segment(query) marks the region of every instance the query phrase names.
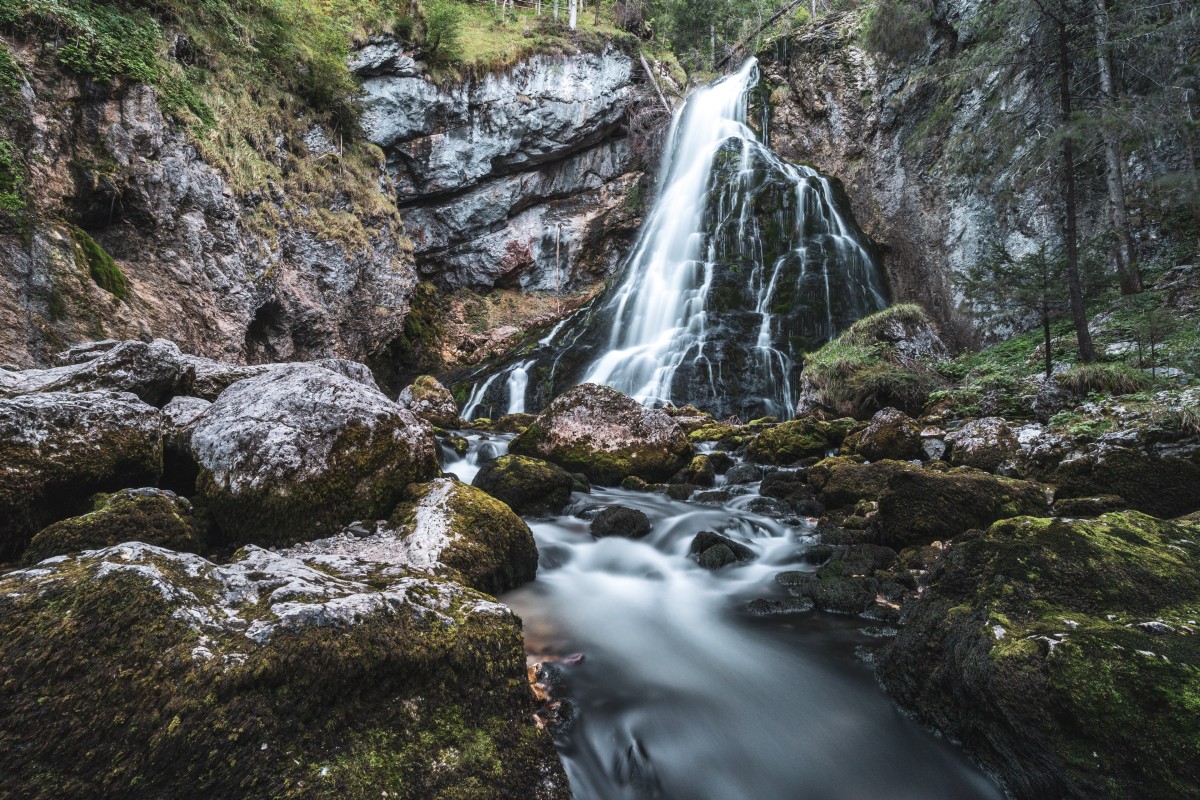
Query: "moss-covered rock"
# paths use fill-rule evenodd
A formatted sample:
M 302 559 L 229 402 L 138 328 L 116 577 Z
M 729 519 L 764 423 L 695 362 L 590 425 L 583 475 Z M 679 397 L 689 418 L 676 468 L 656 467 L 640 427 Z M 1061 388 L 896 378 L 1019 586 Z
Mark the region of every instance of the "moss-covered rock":
M 947 351 L 931 320 L 921 307 L 913 304 L 900 304 L 863 318 L 819 350 L 806 356 L 800 384 L 800 406 L 804 409 L 828 409 L 839 415 L 865 419 L 883 408 L 894 407 L 913 415 L 918 415 L 933 391 L 944 383 L 933 367 L 937 361 L 946 357 Z
M 505 503 L 521 515 L 545 516 L 560 513 L 569 501 L 575 482 L 571 474 L 559 466 L 527 456 L 505 455 L 486 464 L 479 470 L 472 484 Z
M 153 488 L 142 488 L 97 496 L 92 512 L 52 524 L 35 535 L 25 550 L 24 561 L 31 563 L 54 556 L 107 547 L 124 542 L 136 541 L 185 552 L 198 552 L 203 540 L 201 527 L 193 516 L 190 502 L 171 492 Z
M 417 416 L 435 426 L 446 428 L 455 428 L 460 427 L 459 411 L 452 394 L 432 376 L 422 374 L 412 384 L 401 391 L 397 403 Z
M 973 528 L 984 527 L 1000 519 L 1022 515 L 1047 513 L 1048 499 L 1045 487 L 1032 482 L 998 477 L 970 468 L 931 469 L 904 462 L 887 460 L 863 464 L 843 456 L 818 462 L 809 472 L 809 481 L 818 491 L 818 498 L 829 509 L 851 509 L 864 499 L 878 503 L 870 519 L 870 530 L 879 537 L 879 544 L 900 548 L 951 537 Z
M 810 416 L 806 416 L 776 425 L 765 430 L 747 444 L 747 458 L 757 463 L 785 465 L 809 458 L 822 457 L 831 449 L 838 446 L 845 434 L 844 429 Z
M 997 417 L 988 417 L 967 422 L 962 427 L 946 436 L 945 440 L 949 453 L 949 462 L 957 466 L 968 466 L 991 472 L 998 470 L 1001 466 L 1015 458 L 1020 448 L 1016 436 L 1006 421 Z
M 689 548 L 689 556 L 696 558 L 700 566 L 709 570 L 715 570 L 734 563 L 753 561 L 757 556 L 750 547 L 727 536 L 711 531 L 700 531 L 693 539 Z
M 1200 551 L 1197 525 L 1166 522 L 1131 511 L 1089 520 L 1013 518 L 955 542 L 935 565 L 926 589 L 910 608 L 909 624 L 879 658 L 879 675 L 898 701 L 925 721 L 957 739 L 989 769 L 1000 775 L 1018 798 L 1108 798 L 1193 797 L 1200 782 L 1200 642 L 1192 621 L 1200 617 Z
M 822 548 L 830 554 L 815 571 L 788 571 L 776 575 L 776 581 L 787 588 L 792 595 L 810 600 L 818 610 L 834 613 L 857 615 L 890 621 L 898 618 L 899 601 L 907 592 L 907 587 L 897 581 L 890 570 L 896 560 L 896 552 L 890 548 L 869 544 L 856 544 L 848 547 Z
M 162 435 L 159 412 L 131 394 L 112 392 L 65 393 L 51 391 L 0 401 L 0 516 L 0 561 L 18 558 L 32 535 L 50 523 L 86 512 L 95 493 L 156 483 L 162 471 Z
M 639 510 L 623 506 L 614 505 L 603 509 L 592 521 L 590 527 L 591 534 L 596 538 L 617 537 L 636 539 L 643 538 L 651 532 L 652 526 L 646 514 Z
M 194 426 L 190 445 L 199 467 L 198 496 L 224 543 L 286 544 L 331 533 L 354 519 L 377 519 L 386 516 L 404 495 L 404 486 L 439 475 L 435 441 L 428 425 L 375 390 L 323 368 L 295 365 L 237 383 L 225 390 Z
M 689 484 L 701 487 L 711 487 L 715 484 L 716 476 L 716 471 L 710 457 L 706 455 L 698 455 L 693 458 L 688 466 L 671 478 L 673 483 Z
M 430 570 L 437 575 L 451 577 L 471 587 L 494 595 L 533 580 L 536 574 L 538 555 L 535 541 L 527 524 L 507 505 L 482 490 L 450 478 L 442 478 L 423 484 L 411 486 L 408 491 L 416 501 L 399 506 L 390 521 L 404 556 L 395 558 L 413 567 Z
M 871 419 L 869 423 L 859 434 L 854 446 L 854 452 L 871 461 L 886 459 L 903 460 L 919 458 L 922 454 L 921 445 L 921 429 L 912 419 L 902 412 L 893 408 L 885 408 L 877 412 Z
M 286 557 L 250 546 L 227 565 L 140 544 L 127 544 L 0 576 L 0 745 L 5 755 L 4 792 L 31 800 L 91 796 L 138 798 L 381 798 L 445 800 L 500 797 L 567 798 L 570 791 L 548 734 L 535 728 L 519 619 L 490 598 L 445 580 L 353 558 Z
M 1103 443 L 1088 447 L 1082 455 L 1062 460 L 1047 475 L 1046 479 L 1057 486 L 1057 496 L 1061 498 L 1076 498 L 1100 495 L 1114 495 L 1122 497 L 1131 508 L 1164 517 L 1178 516 L 1200 509 L 1200 445 L 1157 448 L 1153 445 L 1142 447 Z
M 503 416 L 494 421 L 492 425 L 492 430 L 504 433 L 523 433 L 534 421 L 537 415 L 526 413 L 515 413 Z
M 573 472 L 581 472 L 594 482 L 606 485 L 617 485 L 626 477 L 632 475 L 650 482 L 664 482 L 690 462 L 694 452 L 690 442 L 672 418 L 661 410 L 645 408 L 630 398 L 610 388 L 593 384 L 582 384 L 571 389 L 554 400 L 527 430 L 510 443 L 510 453 L 541 458 L 558 464 Z

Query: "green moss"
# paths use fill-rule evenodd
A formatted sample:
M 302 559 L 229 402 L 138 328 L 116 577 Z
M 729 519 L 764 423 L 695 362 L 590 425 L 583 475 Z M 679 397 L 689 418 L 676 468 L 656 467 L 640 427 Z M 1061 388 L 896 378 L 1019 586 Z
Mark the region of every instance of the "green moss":
M 91 237 L 87 232 L 77 227 L 72 227 L 72 234 L 80 250 L 84 263 L 94 283 L 121 300 L 128 301 L 132 296 L 127 278 L 120 267 Z
M 521 515 L 547 515 L 560 513 L 569 501 L 574 482 L 572 475 L 562 468 L 539 459 L 518 455 L 505 455 L 485 465 L 476 476 L 474 485 L 503 502 Z
M 52 556 L 99 548 L 129 541 L 137 541 L 186 552 L 196 552 L 201 546 L 199 526 L 191 516 L 189 504 L 184 500 L 162 494 L 118 493 L 97 498 L 93 512 L 58 522 L 44 529 L 33 537 L 23 556 L 25 563 L 33 563 Z
M 836 447 L 834 440 L 837 436 L 831 436 L 828 424 L 813 417 L 805 417 L 769 427 L 747 444 L 747 455 L 751 460 L 761 463 L 785 465 L 807 458 L 824 456 L 830 449 Z

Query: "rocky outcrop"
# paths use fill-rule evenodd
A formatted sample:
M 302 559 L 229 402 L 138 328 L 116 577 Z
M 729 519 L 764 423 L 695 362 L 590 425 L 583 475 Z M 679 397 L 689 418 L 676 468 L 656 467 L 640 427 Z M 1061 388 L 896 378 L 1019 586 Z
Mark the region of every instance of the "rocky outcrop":
M 190 438 L 191 451 L 200 469 L 197 494 L 225 541 L 289 544 L 338 527 L 355 519 L 384 517 L 402 499 L 405 485 L 438 475 L 436 447 L 430 427 L 378 391 L 315 365 L 297 364 L 236 383 L 224 391 L 196 423 Z
M 590 283 L 611 272 L 636 228 L 635 217 L 624 208 L 626 195 L 641 176 L 625 133 L 626 113 L 634 98 L 632 57 L 609 44 L 599 52 L 535 55 L 502 72 L 488 73 L 451 85 L 437 83 L 407 57 L 394 41 L 377 40 L 355 57 L 355 67 L 364 78 L 363 125 L 370 140 L 384 149 L 421 272 L 444 286 L 486 288 L 498 285 L 547 290 Z
M 411 411 L 414 415 L 436 426 L 444 428 L 456 428 L 460 421 L 458 407 L 449 391 L 432 376 L 424 375 L 418 377 L 411 385 L 402 390 L 397 399 L 397 403 Z
M 0 519 L 0 562 L 19 556 L 32 535 L 50 523 L 87 511 L 93 493 L 131 486 L 153 485 L 162 473 L 163 449 L 159 412 L 130 393 L 104 392 L 47 392 L 0 401 Z
M 104 391 L 131 392 L 147 403 L 161 407 L 176 394 L 190 394 L 195 378 L 195 371 L 173 342 L 159 339 L 148 343 L 136 340 L 118 342 L 114 340 L 90 343 L 85 347 L 76 346 L 59 355 L 59 361 L 68 362 L 55 368 L 12 371 L 0 369 L 0 396 L 15 396 L 32 393 L 62 391 L 73 392 Z
M 1200 639 L 1194 626 L 1196 603 L 1200 601 L 1200 554 L 1195 523 L 1171 523 L 1128 511 L 1091 521 L 1020 518 L 996 523 L 987 531 L 956 540 L 932 566 L 918 599 L 906 605 L 908 623 L 878 657 L 878 675 L 897 701 L 924 721 L 957 740 L 1019 799 L 1063 798 L 1183 797 L 1193 795 L 1200 779 L 1200 721 L 1190 703 L 1199 688 Z
M 581 472 L 591 480 L 605 485 L 616 485 L 630 475 L 652 483 L 666 481 L 691 461 L 693 450 L 687 437 L 671 417 L 661 410 L 645 408 L 634 400 L 610 388 L 593 384 L 582 384 L 557 397 L 525 431 L 510 443 L 510 453 L 546 459 L 573 472 Z
M 49 561 L 0 577 L 0 745 L 5 753 L 5 790 L 35 800 L 103 793 L 123 797 L 397 797 L 406 800 L 459 797 L 468 786 L 490 796 L 556 800 L 571 794 L 549 734 L 536 728 L 519 621 L 503 604 L 461 585 L 398 565 L 347 556 L 283 555 L 248 546 L 227 565 L 142 544 L 132 543 Z

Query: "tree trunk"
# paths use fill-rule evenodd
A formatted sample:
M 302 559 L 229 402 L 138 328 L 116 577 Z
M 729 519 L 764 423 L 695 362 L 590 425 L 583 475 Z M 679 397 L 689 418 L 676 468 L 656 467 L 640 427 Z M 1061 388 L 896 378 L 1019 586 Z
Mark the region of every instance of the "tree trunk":
M 600 22 L 600 18 L 601 4 L 600 0 L 595 0 L 594 26 L 599 28 Z
M 1141 292 L 1143 288 L 1135 247 L 1128 219 L 1119 138 L 1112 122 L 1115 95 L 1112 74 L 1108 28 L 1108 15 L 1106 0 L 1093 0 L 1096 23 L 1096 41 L 1102 105 L 1105 119 L 1101 120 L 1106 162 L 1106 179 L 1111 217 L 1117 237 L 1117 260 L 1119 281 L 1122 293 L 1127 295 Z
M 568 6 L 569 14 L 569 28 L 572 30 L 577 30 L 578 0 L 569 0 Z
M 1076 189 L 1073 138 L 1069 129 L 1072 124 L 1072 103 L 1070 91 L 1071 61 L 1067 27 L 1065 22 L 1059 20 L 1058 25 L 1060 103 L 1064 128 L 1063 145 L 1063 167 L 1062 182 L 1065 215 L 1064 240 L 1066 255 L 1066 268 L 1071 312 L 1076 331 L 1081 362 L 1089 363 L 1095 360 L 1094 348 L 1088 327 L 1079 272 L 1078 241 L 1076 207 Z
M 1043 307 L 1041 312 L 1044 338 L 1045 360 L 1045 376 L 1048 381 L 1051 378 L 1053 369 L 1052 352 L 1052 340 L 1050 320 L 1048 309 Z

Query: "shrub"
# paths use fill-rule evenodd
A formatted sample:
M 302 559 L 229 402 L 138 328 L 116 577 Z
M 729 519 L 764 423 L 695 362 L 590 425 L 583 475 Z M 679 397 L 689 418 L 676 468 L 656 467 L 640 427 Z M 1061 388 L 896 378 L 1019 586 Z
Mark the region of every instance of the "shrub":
M 431 60 L 441 62 L 448 62 L 460 59 L 462 54 L 461 36 L 462 32 L 463 10 L 456 0 L 429 0 L 424 6 L 425 31 L 423 49 L 425 56 Z

